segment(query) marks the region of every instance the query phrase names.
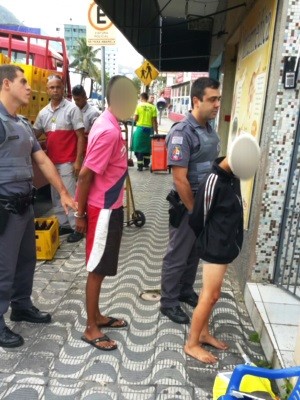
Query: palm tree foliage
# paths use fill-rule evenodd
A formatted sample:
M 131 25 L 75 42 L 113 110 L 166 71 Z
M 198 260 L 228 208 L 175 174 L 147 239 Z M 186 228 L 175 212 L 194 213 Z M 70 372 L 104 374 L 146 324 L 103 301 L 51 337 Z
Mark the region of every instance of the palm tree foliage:
M 97 54 L 101 48 L 94 49 L 90 46 L 87 45 L 85 38 L 80 38 L 77 40 L 78 46 L 73 52 L 74 59 L 71 64 L 70 62 L 70 66 L 81 72 L 83 77 L 86 75 L 90 77 L 96 81 L 100 83 L 101 79 L 101 73 L 99 69 L 96 65 L 96 63 L 101 63 L 101 59 L 97 58 Z

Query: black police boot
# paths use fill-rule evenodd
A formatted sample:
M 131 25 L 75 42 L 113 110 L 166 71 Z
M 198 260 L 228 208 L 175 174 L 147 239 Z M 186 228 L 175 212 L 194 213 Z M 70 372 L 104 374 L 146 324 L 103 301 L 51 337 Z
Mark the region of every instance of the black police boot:
M 83 234 L 76 231 L 75 231 L 71 233 L 70 233 L 67 238 L 67 242 L 70 243 L 74 243 L 80 241 L 82 238 L 83 240 L 84 235 Z
M 197 306 L 198 302 L 198 296 L 195 292 L 188 296 L 179 296 L 179 301 L 182 302 L 186 303 L 193 307 L 194 309 Z
M 50 313 L 42 312 L 34 306 L 29 307 L 31 308 L 23 309 L 12 309 L 11 316 L 10 314 L 10 319 L 13 321 L 25 321 L 33 323 L 50 323 L 51 321 L 51 317 Z
M 176 323 L 181 324 L 188 324 L 190 320 L 188 316 L 182 309 L 180 306 L 175 306 L 177 307 L 161 307 L 160 309 L 161 313 L 168 317 L 171 320 Z
M 0 347 L 11 348 L 13 348 L 21 346 L 24 344 L 24 340 L 22 336 L 13 332 L 6 326 L 1 329 L 0 330 Z

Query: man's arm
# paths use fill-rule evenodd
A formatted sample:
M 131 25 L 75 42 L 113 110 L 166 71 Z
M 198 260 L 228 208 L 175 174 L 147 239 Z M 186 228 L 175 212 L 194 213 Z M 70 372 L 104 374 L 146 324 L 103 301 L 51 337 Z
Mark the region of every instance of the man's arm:
M 194 204 L 194 196 L 189 182 L 187 178 L 188 169 L 184 167 L 174 166 L 172 166 L 172 169 L 173 181 L 180 198 L 190 213 L 192 211 Z
M 158 134 L 158 126 L 157 117 L 153 117 L 152 120 L 153 129 L 156 134 Z
M 152 120 L 152 124 L 154 132 L 154 133 L 158 134 L 158 128 L 157 111 L 156 106 L 153 105 L 152 107 L 153 107 Z
M 45 133 L 41 123 L 40 112 L 37 116 L 33 126 L 32 129 L 37 139 L 39 139 L 40 136 Z
M 194 231 L 197 237 L 198 236 L 199 236 L 205 225 L 205 220 L 207 216 L 207 212 L 209 211 L 210 204 L 211 203 L 206 201 L 206 182 L 202 181 L 199 186 L 195 197 L 193 210 L 189 218 L 189 224 Z
M 75 130 L 75 132 L 77 136 L 77 148 L 76 159 L 74 163 L 74 171 L 76 176 L 78 176 L 82 164 L 85 145 L 86 141 L 84 132 L 84 128 L 80 128 L 80 129 Z
M 37 165 L 49 182 L 58 192 L 61 198 L 61 203 L 67 215 L 68 213 L 68 207 L 69 207 L 75 210 L 77 209 L 75 202 L 68 192 L 64 185 L 58 172 L 51 160 L 47 156 L 43 150 L 38 150 L 32 154 L 32 158 L 33 158 Z
M 86 213 L 86 207 L 89 190 L 94 177 L 94 172 L 85 166 L 83 166 L 78 176 L 76 198 L 78 205 L 78 216 L 76 219 L 76 231 L 81 233 L 85 233 L 86 229 L 86 221 L 85 217 Z

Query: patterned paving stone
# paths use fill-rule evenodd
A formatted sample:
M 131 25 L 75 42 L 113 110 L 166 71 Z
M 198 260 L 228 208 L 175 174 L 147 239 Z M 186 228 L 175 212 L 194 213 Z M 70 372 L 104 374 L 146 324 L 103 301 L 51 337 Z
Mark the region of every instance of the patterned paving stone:
M 218 371 L 232 369 L 237 363 L 244 363 L 235 345 L 239 343 L 253 361 L 265 360 L 260 344 L 249 341 L 249 336 L 254 330 L 244 305 L 242 296 L 231 267 L 226 276 L 221 298 L 214 309 L 210 322 L 210 328 L 217 337 L 229 343 L 230 349 L 225 352 L 209 349 L 220 358 L 215 366 L 207 366 L 187 356 L 183 350 L 190 326 L 175 324 L 159 312 L 159 301 L 145 301 L 139 296 L 146 290 L 159 290 L 162 259 L 166 249 L 168 238 L 168 206 L 165 199 L 171 183 L 171 175 L 146 172 L 139 174 L 134 168 L 130 171 L 136 207 L 146 215 L 146 224 L 141 228 L 125 226 L 122 240 L 118 276 L 106 278 L 103 284 L 100 302 L 101 311 L 107 315 L 125 318 L 130 325 L 123 329 L 102 329 L 110 338 L 118 342 L 118 349 L 111 352 L 102 352 L 83 342 L 81 338 L 86 323 L 85 300 L 85 286 L 87 273 L 85 267 L 85 241 L 73 244 L 66 243 L 66 236 L 62 238 L 60 247 L 53 260 L 37 263 L 34 285 L 33 300 L 38 307 L 52 313 L 52 323 L 41 325 L 30 324 L 25 322 L 13 323 L 9 320 L 9 311 L 6 316 L 7 324 L 24 337 L 26 343 L 22 347 L 10 350 L 0 348 L 0 399 L 19 400 L 168 400 L 194 400 L 211 399 L 214 380 Z M 201 265 L 194 289 L 199 290 L 201 286 Z M 189 305 L 181 305 L 191 318 L 193 310 Z
M 160 385 L 159 387 L 158 385 L 157 395 L 156 399 L 161 400 L 191 400 L 195 399 L 194 391 L 193 387 L 186 386 L 166 385 Z
M 43 398 L 44 387 L 34 384 L 15 384 L 11 387 L 9 387 L 2 398 L 6 400 L 39 400 Z

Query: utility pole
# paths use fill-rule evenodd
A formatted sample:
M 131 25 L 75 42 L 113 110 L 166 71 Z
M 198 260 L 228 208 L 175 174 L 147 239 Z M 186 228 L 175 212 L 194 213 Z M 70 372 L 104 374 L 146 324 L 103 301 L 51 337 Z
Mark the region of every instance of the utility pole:
M 101 79 L 102 93 L 101 102 L 102 112 L 104 111 L 105 107 L 105 98 L 106 92 L 105 73 L 105 46 L 102 46 L 101 49 Z

